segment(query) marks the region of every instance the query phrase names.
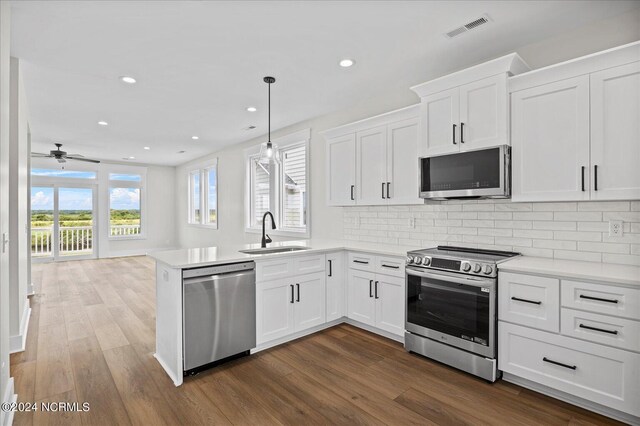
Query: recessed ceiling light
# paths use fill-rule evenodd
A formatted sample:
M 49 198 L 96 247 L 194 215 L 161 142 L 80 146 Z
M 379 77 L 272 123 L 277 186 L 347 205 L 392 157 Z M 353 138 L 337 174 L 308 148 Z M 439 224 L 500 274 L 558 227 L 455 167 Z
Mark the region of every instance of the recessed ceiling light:
M 127 158 L 131 160 L 134 159 L 136 158 L 133 156 L 130 156 Z
M 197 136 L 192 136 L 192 138 L 191 136 L 192 140 L 197 140 L 200 138 Z
M 136 83 L 136 79 L 132 77 L 128 76 L 122 76 L 120 77 L 121 81 L 122 81 L 129 84 L 133 84 Z
M 256 112 L 257 110 L 257 108 L 252 106 L 248 107 L 247 106 L 247 111 L 250 112 Z
M 145 145 L 144 150 L 150 150 L 151 148 L 147 146 L 146 147 Z
M 339 64 L 341 67 L 345 67 L 345 68 L 353 66 L 355 63 L 355 61 L 351 59 L 345 59 L 347 58 L 340 60 Z
M 98 124 L 102 126 L 106 126 L 109 124 L 105 121 L 98 121 Z

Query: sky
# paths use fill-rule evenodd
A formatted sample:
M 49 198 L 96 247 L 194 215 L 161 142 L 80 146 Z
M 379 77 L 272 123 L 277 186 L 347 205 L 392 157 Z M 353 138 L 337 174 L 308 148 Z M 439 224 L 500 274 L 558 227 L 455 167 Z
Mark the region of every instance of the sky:
M 92 190 L 88 188 L 59 188 L 59 210 L 92 210 Z M 136 209 L 140 209 L 140 192 L 139 188 L 110 188 L 110 199 L 111 209 L 123 210 Z M 31 190 L 31 206 L 32 210 L 53 210 L 54 195 L 53 194 L 53 188 L 47 187 L 33 187 Z

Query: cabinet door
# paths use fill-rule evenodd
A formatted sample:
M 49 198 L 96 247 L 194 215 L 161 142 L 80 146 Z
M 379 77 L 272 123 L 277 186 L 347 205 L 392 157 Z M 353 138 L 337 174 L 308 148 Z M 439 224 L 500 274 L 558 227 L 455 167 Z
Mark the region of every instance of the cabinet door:
M 294 277 L 296 289 L 294 312 L 295 331 L 297 332 L 325 323 L 326 314 L 325 309 L 326 294 L 325 293 L 325 277 L 324 272 L 316 273 Z
M 290 334 L 295 331 L 294 320 L 295 286 L 288 280 L 273 281 L 260 283 L 257 284 L 256 302 L 257 340 L 258 345 Z
M 405 293 L 404 289 L 405 279 L 401 278 L 382 275 L 376 275 L 374 291 L 374 296 L 376 304 L 375 323 L 376 327 L 400 336 L 404 335 L 405 309 Z
M 375 301 L 373 293 L 373 288 L 375 280 L 375 273 L 349 269 L 348 278 L 348 318 L 373 326 L 375 322 Z
M 623 199 L 640 199 L 640 61 L 630 64 L 609 69 L 591 74 L 590 78 L 591 90 L 591 189 L 591 199 L 600 200 Z
M 417 147 L 418 147 L 419 119 L 415 118 L 391 124 L 387 128 L 387 195 L 389 204 L 424 204 L 424 200 L 419 197 L 419 175 Z
M 355 204 L 355 174 L 356 160 L 355 133 L 327 140 L 327 204 L 333 206 L 342 206 Z
M 512 159 L 513 201 L 556 201 L 589 200 L 589 76 L 581 76 L 512 93 Z M 582 177 L 584 173 L 584 188 Z
M 460 150 L 459 137 L 459 90 L 456 88 L 441 92 L 422 98 L 421 105 L 421 118 L 422 122 L 421 129 L 422 137 L 420 142 L 419 153 L 421 157 L 446 153 L 456 152 Z
M 357 204 L 366 205 L 371 205 L 386 204 L 386 184 L 387 180 L 386 171 L 387 156 L 386 147 L 387 134 L 386 133 L 386 126 L 379 127 L 356 133 L 356 196 Z
M 344 256 L 343 252 L 339 252 L 326 255 L 326 305 L 326 322 L 342 318 L 345 314 L 346 298 L 344 272 Z
M 460 87 L 460 150 L 475 149 L 505 144 L 509 144 L 508 133 L 508 99 L 506 73 L 477 81 Z

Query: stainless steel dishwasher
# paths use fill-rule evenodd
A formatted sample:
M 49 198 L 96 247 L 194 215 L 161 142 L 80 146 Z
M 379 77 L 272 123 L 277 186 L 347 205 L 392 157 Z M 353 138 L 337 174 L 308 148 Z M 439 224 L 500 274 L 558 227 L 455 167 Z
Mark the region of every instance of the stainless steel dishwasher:
M 183 275 L 183 367 L 185 375 L 194 374 L 201 370 L 212 366 L 222 360 L 248 354 L 256 345 L 256 301 L 255 264 L 253 261 L 184 270 Z

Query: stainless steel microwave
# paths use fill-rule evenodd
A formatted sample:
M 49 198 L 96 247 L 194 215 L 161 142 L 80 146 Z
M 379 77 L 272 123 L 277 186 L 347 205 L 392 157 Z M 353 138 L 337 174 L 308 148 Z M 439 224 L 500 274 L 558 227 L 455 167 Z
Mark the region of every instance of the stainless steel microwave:
M 495 147 L 420 158 L 420 198 L 438 200 L 465 198 L 509 198 L 511 174 L 510 163 L 510 146 L 504 145 Z

